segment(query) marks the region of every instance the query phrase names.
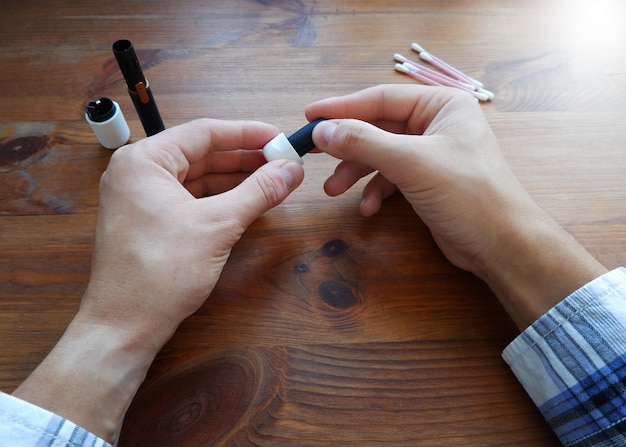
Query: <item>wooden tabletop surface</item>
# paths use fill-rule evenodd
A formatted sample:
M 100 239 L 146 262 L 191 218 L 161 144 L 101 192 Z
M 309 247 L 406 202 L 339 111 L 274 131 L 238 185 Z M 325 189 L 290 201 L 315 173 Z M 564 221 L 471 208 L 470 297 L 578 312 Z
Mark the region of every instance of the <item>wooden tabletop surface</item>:
M 416 82 L 392 69 L 394 52 L 416 59 L 409 46 L 413 41 L 483 82 L 497 97 L 482 106 L 514 170 L 533 197 L 608 267 L 621 266 L 626 252 L 626 58 L 626 6 L 620 1 L 531 0 L 523 2 L 477 1 L 323 0 L 210 0 L 129 2 L 21 0 L 2 5 L 0 30 L 0 389 L 10 393 L 46 355 L 75 313 L 88 278 L 100 178 L 112 152 L 100 146 L 83 117 L 87 102 L 105 96 L 118 101 L 131 127 L 133 142 L 145 136 L 110 48 L 117 39 L 132 40 L 167 127 L 199 117 L 263 120 L 292 132 L 305 123 L 303 108 L 316 99 L 353 92 L 375 84 Z M 378 215 L 367 219 L 358 215 L 359 187 L 338 198 L 326 197 L 321 186 L 337 162 L 324 154 L 309 154 L 305 158 L 306 181 L 288 200 L 255 222 L 235 248 L 213 295 L 197 313 L 185 321 L 157 358 L 129 411 L 120 446 L 258 445 L 263 446 L 555 446 L 560 445 L 499 355 L 518 332 L 491 292 L 473 276 L 451 266 L 439 252 L 425 227 L 400 195 L 390 198 Z

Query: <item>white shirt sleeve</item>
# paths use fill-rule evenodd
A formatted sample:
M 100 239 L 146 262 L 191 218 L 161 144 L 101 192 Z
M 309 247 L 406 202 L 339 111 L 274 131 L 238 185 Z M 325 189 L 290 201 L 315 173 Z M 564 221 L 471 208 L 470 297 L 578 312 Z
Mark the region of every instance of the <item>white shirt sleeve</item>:
M 4 446 L 19 447 L 111 447 L 108 443 L 73 423 L 51 412 L 7 394 L 0 392 L 0 445 Z

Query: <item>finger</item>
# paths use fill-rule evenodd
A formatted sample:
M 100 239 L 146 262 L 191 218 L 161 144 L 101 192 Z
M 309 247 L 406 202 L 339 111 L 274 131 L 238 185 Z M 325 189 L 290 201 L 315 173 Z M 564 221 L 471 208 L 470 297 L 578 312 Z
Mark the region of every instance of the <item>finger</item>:
M 330 119 L 337 118 L 352 118 L 374 123 L 379 127 L 392 132 L 421 134 L 435 117 L 446 103 L 459 95 L 455 89 L 433 87 L 417 85 L 382 85 L 369 88 L 346 96 L 330 98 L 316 102 L 308 106 L 305 112 L 308 119 L 323 117 Z M 470 99 L 472 95 L 463 95 Z
M 367 217 L 376 214 L 380 209 L 384 200 L 392 195 L 396 190 L 396 186 L 379 173 L 378 172 L 368 183 L 364 189 L 360 206 L 360 211 L 362 215 Z
M 373 172 L 372 168 L 362 163 L 349 161 L 342 161 L 337 166 L 334 172 L 326 181 L 324 185 L 325 192 L 330 196 L 336 196 L 342 194 L 355 184 L 357 181 Z
M 222 151 L 208 154 L 204 159 L 190 165 L 185 181 L 186 184 L 214 173 L 251 173 L 266 162 L 261 149 L 258 150 L 242 150 Z
M 137 143 L 136 150 L 141 150 L 150 158 L 181 180 L 185 178 L 190 165 L 202 160 L 210 153 L 238 149 L 259 149 L 280 132 L 277 128 L 268 124 L 251 121 L 224 121 L 209 119 L 200 119 L 188 123 L 173 127 L 147 139 L 141 140 Z
M 199 178 L 191 180 L 186 180 L 182 185 L 196 198 L 206 197 L 223 193 L 232 189 L 242 183 L 247 178 L 250 176 L 250 172 L 235 172 L 233 173 L 209 173 Z
M 244 229 L 265 212 L 279 204 L 302 182 L 304 175 L 303 167 L 298 162 L 291 160 L 278 160 L 265 164 L 253 173 L 240 184 L 231 190 L 226 192 L 220 196 L 220 202 L 223 206 L 223 213 L 228 214 L 237 213 L 235 217 L 240 223 Z
M 407 166 L 420 166 L 420 162 L 423 155 L 421 150 L 428 148 L 431 144 L 428 137 L 401 135 L 390 133 L 365 122 L 349 119 L 334 121 L 325 121 L 317 125 L 313 132 L 313 140 L 319 149 L 339 159 L 352 162 L 357 162 L 379 171 L 390 181 L 400 187 L 414 179 L 416 173 L 411 171 Z

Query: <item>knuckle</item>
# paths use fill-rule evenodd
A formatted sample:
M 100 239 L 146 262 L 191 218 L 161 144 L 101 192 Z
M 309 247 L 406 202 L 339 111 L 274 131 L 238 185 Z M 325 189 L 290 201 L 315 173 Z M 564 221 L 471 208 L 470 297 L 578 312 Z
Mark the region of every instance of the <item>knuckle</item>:
M 265 172 L 259 172 L 256 177 L 256 181 L 260 191 L 262 193 L 259 199 L 263 202 L 262 204 L 266 209 L 278 202 L 281 196 L 281 185 L 279 185 L 277 180 L 272 177 Z
M 335 134 L 338 138 L 339 142 L 338 146 L 342 148 L 342 152 L 351 153 L 358 149 L 362 139 L 363 130 L 361 126 L 352 124 L 348 125 L 340 124 Z
M 464 90 L 445 87 L 441 87 L 442 91 L 449 97 L 447 102 L 455 107 L 467 108 L 468 107 L 474 107 L 477 102 L 474 96 L 470 93 Z

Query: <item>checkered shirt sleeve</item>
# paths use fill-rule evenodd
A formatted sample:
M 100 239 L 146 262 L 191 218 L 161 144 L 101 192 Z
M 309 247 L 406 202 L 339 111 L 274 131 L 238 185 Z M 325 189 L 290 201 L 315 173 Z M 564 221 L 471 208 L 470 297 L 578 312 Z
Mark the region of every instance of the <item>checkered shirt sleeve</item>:
M 591 447 L 626 446 L 626 269 L 619 268 L 600 277 L 581 288 L 544 315 L 512 342 L 503 353 L 503 357 L 565 447 Z

